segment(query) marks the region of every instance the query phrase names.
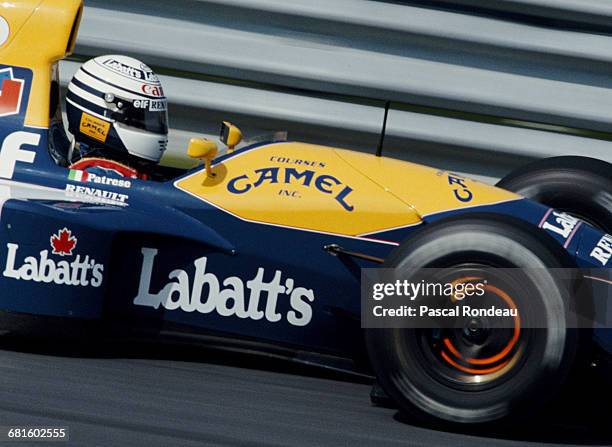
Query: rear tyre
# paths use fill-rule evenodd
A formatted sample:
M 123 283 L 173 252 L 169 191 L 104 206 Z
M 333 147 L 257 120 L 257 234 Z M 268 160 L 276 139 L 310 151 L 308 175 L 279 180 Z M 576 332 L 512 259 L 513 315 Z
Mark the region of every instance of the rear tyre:
M 511 329 L 490 329 L 484 337 L 463 339 L 463 330 L 417 329 L 366 329 L 366 346 L 377 379 L 383 389 L 396 403 L 401 410 L 427 422 L 453 424 L 482 424 L 528 416 L 555 395 L 567 377 L 576 354 L 578 344 L 575 330 L 568 330 L 573 324 L 571 308 L 571 292 L 574 284 L 560 280 L 548 269 L 573 267 L 572 261 L 553 239 L 521 221 L 493 215 L 464 215 L 429 225 L 397 248 L 386 261 L 386 267 L 395 269 L 401 278 L 410 280 L 414 268 L 445 268 L 454 267 L 475 270 L 492 267 L 515 268 L 531 268 L 527 273 L 518 272 L 516 277 L 506 279 L 507 289 L 501 292 L 512 300 L 523 322 L 528 322 L 532 311 L 545 318 L 545 327 Z
M 511 173 L 500 181 L 497 186 L 517 193 L 526 197 L 580 218 L 600 228 L 611 235 L 612 231 L 612 164 L 597 159 L 575 156 L 564 156 L 540 160 L 525 166 Z
M 497 186 L 517 193 L 523 196 L 575 216 L 612 235 L 612 164 L 592 158 L 576 156 L 561 156 L 536 161 L 514 171 L 500 181 Z M 592 343 L 592 328 L 586 328 L 580 332 L 581 342 L 580 357 L 576 363 L 577 373 L 573 375 L 574 381 L 588 381 L 592 362 L 591 358 L 599 356 L 599 348 Z M 612 340 L 612 329 L 598 330 L 600 340 Z M 594 313 L 591 308 L 588 313 Z M 608 341 L 603 345 L 609 345 Z

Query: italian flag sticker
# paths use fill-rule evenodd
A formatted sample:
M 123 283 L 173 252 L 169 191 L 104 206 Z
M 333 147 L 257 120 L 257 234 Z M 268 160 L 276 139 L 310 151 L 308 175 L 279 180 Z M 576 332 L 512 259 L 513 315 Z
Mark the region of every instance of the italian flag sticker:
M 84 182 L 88 181 L 88 173 L 84 171 L 71 169 L 68 176 L 69 180 Z

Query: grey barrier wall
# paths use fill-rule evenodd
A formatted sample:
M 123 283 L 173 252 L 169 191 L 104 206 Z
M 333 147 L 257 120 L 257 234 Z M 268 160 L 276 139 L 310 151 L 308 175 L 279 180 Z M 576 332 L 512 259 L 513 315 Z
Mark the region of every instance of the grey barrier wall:
M 581 154 L 612 161 L 612 4 L 607 0 L 458 0 L 389 2 L 356 0 L 179 0 L 171 2 L 155 0 L 89 0 L 86 5 L 74 57 L 60 66 L 64 86 L 81 61 L 100 54 L 121 53 L 140 58 L 160 74 L 170 105 L 170 148 L 166 163 L 179 164 L 189 138 L 195 135 L 216 136 L 220 121 L 227 118 L 241 127 L 248 138 L 278 130 L 288 130 L 291 139 L 374 152 L 384 132 L 383 154 L 463 172 L 493 181 L 514 167 L 535 158 L 565 154 Z

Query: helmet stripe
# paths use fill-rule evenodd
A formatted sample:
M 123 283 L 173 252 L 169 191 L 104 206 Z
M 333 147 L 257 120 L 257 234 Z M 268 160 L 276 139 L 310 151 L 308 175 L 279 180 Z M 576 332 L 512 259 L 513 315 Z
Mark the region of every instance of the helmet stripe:
M 109 118 L 104 115 L 106 109 L 90 102 L 79 96 L 75 94 L 69 90 L 66 94 L 66 98 L 83 110 L 88 111 L 90 110 L 101 117 L 104 117 L 107 121 Z
M 98 97 L 104 99 L 105 93 L 98 90 L 86 84 L 75 77 L 75 78 L 72 79 L 71 83 L 75 85 L 81 89 L 92 94 L 93 95 Z
M 90 76 L 81 70 L 78 70 L 72 79 L 77 79 L 83 83 L 90 86 L 95 89 L 101 92 L 106 93 L 108 92 L 115 93 L 118 91 L 113 87 L 105 82 L 100 81 Z M 119 96 L 130 101 L 137 99 L 143 99 L 143 97 L 139 94 L 134 93 L 126 91 L 125 92 L 121 92 Z
M 68 91 L 73 93 L 75 95 L 80 97 L 85 100 L 104 108 L 107 108 L 107 103 L 103 99 L 88 92 L 82 89 L 72 82 L 68 87 Z

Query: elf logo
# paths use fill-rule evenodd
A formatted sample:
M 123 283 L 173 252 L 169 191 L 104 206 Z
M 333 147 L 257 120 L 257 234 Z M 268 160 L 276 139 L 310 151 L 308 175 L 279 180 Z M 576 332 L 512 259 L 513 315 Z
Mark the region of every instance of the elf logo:
M 8 116 L 18 114 L 20 110 L 22 95 L 24 88 L 24 80 L 14 78 L 12 68 L 8 67 L 0 70 L 0 117 Z

